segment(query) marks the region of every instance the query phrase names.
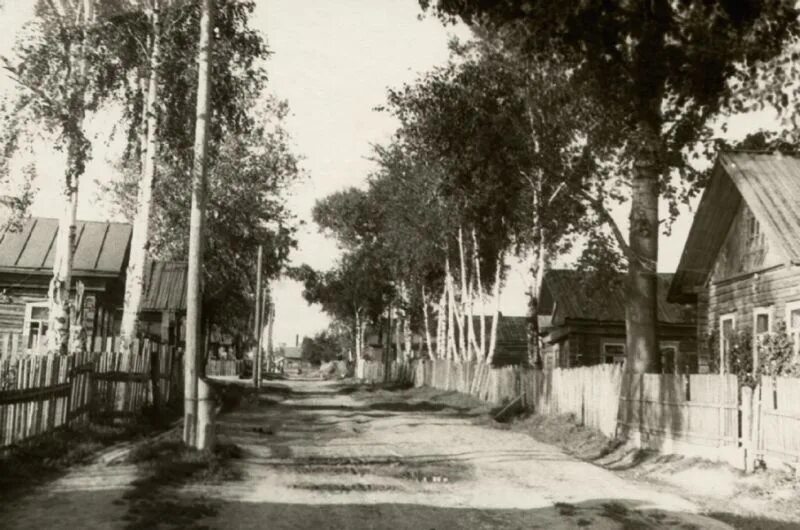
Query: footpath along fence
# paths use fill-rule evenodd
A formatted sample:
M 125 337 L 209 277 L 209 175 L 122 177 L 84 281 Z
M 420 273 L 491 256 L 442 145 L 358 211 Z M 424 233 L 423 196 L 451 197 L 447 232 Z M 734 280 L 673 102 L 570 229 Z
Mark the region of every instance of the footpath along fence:
M 800 378 L 767 378 L 754 390 L 740 385 L 735 375 L 698 374 L 686 375 L 624 374 L 620 366 L 608 365 L 541 371 L 519 366 L 492 368 L 487 365 L 446 360 L 424 360 L 394 368 L 389 378 L 385 378 L 382 363 L 358 363 L 357 377 L 370 382 L 392 381 L 411 370 L 414 385 L 470 394 L 484 401 L 499 405 L 519 397 L 524 409 L 547 415 L 572 414 L 579 423 L 599 430 L 609 437 L 620 437 L 639 447 L 724 461 L 739 467 L 749 468 L 756 462 L 800 462 Z
M 64 355 L 27 355 L 3 358 L 0 362 L 0 450 L 73 423 L 85 421 L 113 421 L 132 417 L 141 413 L 147 405 L 157 407 L 180 398 L 182 375 L 178 352 L 173 348 L 146 343 L 134 347 L 134 353 L 87 353 Z

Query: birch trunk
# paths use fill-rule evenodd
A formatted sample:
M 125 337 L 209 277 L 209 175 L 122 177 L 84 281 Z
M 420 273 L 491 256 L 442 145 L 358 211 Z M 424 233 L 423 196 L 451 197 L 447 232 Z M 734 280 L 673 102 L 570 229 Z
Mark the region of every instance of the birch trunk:
M 422 289 L 423 317 L 424 329 L 425 333 L 426 347 L 428 356 L 432 361 L 434 358 L 434 353 L 431 341 L 431 336 L 429 322 L 429 307 L 427 294 L 425 286 L 423 284 Z
M 446 275 L 445 282 L 447 293 L 447 345 L 447 358 L 451 359 L 455 359 L 455 335 L 454 331 L 455 323 L 454 307 L 451 277 L 449 273 L 449 259 L 446 263 Z
M 496 347 L 497 331 L 499 315 L 500 297 L 500 290 L 501 270 L 503 263 L 503 258 L 502 253 L 498 257 L 497 261 L 493 291 L 493 313 L 488 358 L 487 363 L 493 364 Z
M 469 360 L 471 356 L 467 327 L 472 325 L 465 321 L 468 313 L 467 308 L 468 301 L 467 284 L 467 271 L 463 240 L 463 230 L 459 226 L 458 235 L 461 286 L 460 293 L 460 315 L 459 322 L 460 342 L 462 346 L 462 359 Z
M 138 197 L 136 215 L 133 226 L 130 258 L 126 276 L 125 299 L 121 327 L 121 344 L 124 351 L 128 351 L 137 333 L 140 308 L 143 294 L 144 272 L 149 244 L 152 194 L 156 168 L 156 153 L 159 140 L 158 135 L 158 106 L 159 68 L 161 49 L 160 0 L 153 0 L 150 16 L 153 34 L 149 68 L 150 67 L 144 116 L 146 120 L 146 144 Z
M 355 315 L 356 327 L 355 340 L 356 360 L 362 360 L 361 337 L 361 324 L 360 315 L 359 311 L 355 311 Z
M 437 342 L 436 346 L 438 359 L 445 359 L 447 352 L 446 323 L 447 325 L 446 294 L 447 291 L 445 286 L 443 286 L 437 310 Z
M 472 233 L 475 274 L 476 291 L 481 303 L 480 324 L 480 338 L 479 359 L 485 362 L 487 353 L 486 348 L 486 324 L 485 319 L 486 307 L 481 278 L 480 260 L 478 250 L 478 244 L 475 230 L 473 228 Z
M 530 361 L 533 366 L 541 366 L 543 361 L 541 357 L 541 351 L 539 338 L 540 332 L 538 321 L 538 316 L 539 294 L 541 291 L 542 280 L 545 273 L 547 259 L 544 242 L 545 230 L 540 230 L 539 240 L 536 251 L 534 263 L 531 268 L 532 279 L 529 297 L 529 333 Z
M 67 145 L 66 171 L 63 191 L 64 207 L 59 222 L 52 278 L 49 289 L 48 348 L 66 355 L 70 340 L 70 319 L 71 305 L 70 296 L 73 262 L 73 253 L 75 248 L 79 181 L 83 173 L 88 141 L 82 132 L 85 115 L 85 106 L 80 104 L 68 119 L 73 121 L 70 125 L 65 125 L 63 130 Z M 77 98 L 83 101 L 87 82 L 87 74 L 88 66 L 85 33 L 77 55 L 78 89 Z M 94 20 L 94 0 L 83 0 L 81 23 L 87 27 Z M 72 334 L 77 336 L 81 330 L 76 328 Z M 66 13 L 65 6 L 61 6 L 62 14 Z M 69 84 L 73 79 L 65 79 Z M 83 323 L 77 322 L 79 326 Z

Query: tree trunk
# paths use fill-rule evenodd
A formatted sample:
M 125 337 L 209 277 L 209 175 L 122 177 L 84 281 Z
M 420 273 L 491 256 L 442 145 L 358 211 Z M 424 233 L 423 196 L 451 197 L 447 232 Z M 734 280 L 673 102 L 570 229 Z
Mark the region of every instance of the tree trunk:
M 501 271 L 503 264 L 503 254 L 501 253 L 498 257 L 496 267 L 495 277 L 493 289 L 493 313 L 488 357 L 487 362 L 491 365 L 494 360 L 496 345 L 498 322 L 499 318 L 500 294 Z
M 637 373 L 660 373 L 660 358 L 657 339 L 657 272 L 659 223 L 658 218 L 659 177 L 658 160 L 658 132 L 652 125 L 642 122 L 639 126 L 640 149 L 634 168 L 630 221 L 629 244 L 633 257 L 629 263 L 626 323 L 628 370 Z
M 356 359 L 360 361 L 363 357 L 361 347 L 361 327 L 360 312 L 357 310 L 355 313 L 355 322 L 356 322 L 354 335 L 355 343 Z
M 73 98 L 81 102 L 77 105 L 71 105 L 69 123 L 64 125 L 62 131 L 66 144 L 66 171 L 64 185 L 64 208 L 59 219 L 59 224 L 52 278 L 49 290 L 48 349 L 64 354 L 68 353 L 70 334 L 70 312 L 71 308 L 70 293 L 74 252 L 75 248 L 79 181 L 84 171 L 89 143 L 83 132 L 83 123 L 85 115 L 85 107 L 83 103 L 88 69 L 85 35 L 84 40 L 79 47 L 77 71 L 78 78 L 76 90 L 80 92 Z M 82 23 L 87 26 L 94 20 L 94 0 L 82 0 Z M 66 79 L 68 84 L 75 80 Z
M 429 306 L 427 294 L 425 286 L 423 284 L 422 289 L 423 317 L 426 345 L 428 356 L 431 360 L 435 359 L 432 344 L 429 321 Z
M 202 295 L 201 290 L 201 283 L 207 164 L 207 141 L 208 123 L 211 110 L 209 102 L 210 82 L 210 58 L 213 40 L 211 34 L 214 13 L 213 0 L 202 0 L 201 7 L 200 36 L 198 50 L 198 82 L 194 152 L 194 158 L 192 172 L 192 195 L 190 219 L 189 251 L 187 288 L 186 345 L 184 376 L 184 394 L 185 398 L 184 415 L 184 441 L 187 446 L 202 448 L 197 446 L 197 429 L 206 427 L 197 424 L 198 386 L 197 362 L 199 349 Z
M 447 314 L 446 287 L 443 286 L 437 310 L 437 337 L 436 352 L 439 359 L 445 358 L 447 354 L 447 338 L 446 334 Z
M 467 268 L 465 258 L 463 239 L 463 230 L 459 225 L 458 236 L 461 287 L 460 292 L 460 315 L 459 320 L 460 342 L 463 348 L 462 353 L 463 360 L 470 360 L 471 355 L 470 350 L 468 327 L 471 327 L 471 322 L 466 321 L 469 312 L 467 306 L 469 303 L 467 290 Z
M 159 68 L 161 48 L 160 0 L 152 0 L 152 10 L 150 16 L 153 35 L 150 56 L 149 77 L 146 102 L 144 106 L 144 121 L 146 121 L 146 140 L 144 158 L 137 202 L 137 211 L 133 226 L 129 264 L 126 275 L 125 298 L 121 329 L 122 350 L 128 351 L 133 340 L 136 336 L 143 292 L 144 271 L 150 239 L 150 225 L 152 194 L 156 168 L 156 154 L 158 143 L 158 104 Z
M 538 318 L 539 292 L 541 292 L 542 280 L 546 271 L 546 249 L 544 243 L 545 231 L 540 229 L 533 262 L 531 269 L 531 285 L 529 295 L 528 313 L 529 323 L 529 362 L 535 367 L 542 368 L 542 361 L 540 343 L 540 332 Z
M 482 362 L 486 360 L 486 328 L 485 315 L 486 311 L 485 302 L 481 278 L 481 273 L 477 239 L 475 231 L 473 227 L 472 234 L 475 274 L 475 279 L 477 295 L 480 299 L 481 303 L 480 328 L 480 336 L 479 359 Z

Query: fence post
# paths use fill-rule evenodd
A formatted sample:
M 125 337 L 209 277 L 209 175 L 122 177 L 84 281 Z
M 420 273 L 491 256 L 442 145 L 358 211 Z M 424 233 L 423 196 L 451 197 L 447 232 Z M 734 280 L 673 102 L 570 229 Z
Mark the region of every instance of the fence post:
M 753 467 L 752 465 L 753 461 L 753 389 L 748 386 L 741 387 L 741 431 L 744 462 L 744 468 L 745 472 L 751 472 Z
M 152 394 L 153 416 L 155 420 L 158 416 L 160 406 L 160 345 L 154 343 L 150 348 L 150 371 Z

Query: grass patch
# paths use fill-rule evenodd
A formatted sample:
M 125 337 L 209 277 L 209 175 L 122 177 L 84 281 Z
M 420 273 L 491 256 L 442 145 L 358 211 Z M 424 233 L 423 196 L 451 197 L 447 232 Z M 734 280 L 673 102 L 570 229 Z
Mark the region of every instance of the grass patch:
M 166 524 L 181 528 L 195 528 L 200 520 L 216 515 L 218 509 L 216 501 L 203 498 L 191 498 L 180 493 L 180 487 L 191 484 L 220 484 L 241 479 L 241 472 L 231 462 L 242 457 L 241 448 L 232 444 L 220 444 L 211 452 L 197 451 L 187 447 L 176 432 L 173 437 L 139 445 L 128 456 L 125 463 L 136 464 L 143 476 L 133 482 L 133 488 L 123 495 L 123 500 L 128 502 L 128 510 L 124 518 L 127 528 L 144 530 Z
M 517 418 L 509 424 L 512 430 L 525 432 L 540 441 L 557 446 L 576 457 L 585 460 L 595 460 L 607 455 L 619 448 L 622 442 L 609 438 L 598 431 L 589 427 L 578 425 L 572 414 L 555 416 L 537 415 Z
M 63 428 L 12 448 L 0 457 L 0 496 L 5 500 L 25 494 L 34 486 L 44 483 L 64 474 L 69 467 L 89 463 L 102 450 L 120 442 L 141 439 L 158 431 L 162 428 L 141 418 L 139 420 L 119 425 L 105 425 L 91 424 L 75 425 Z

